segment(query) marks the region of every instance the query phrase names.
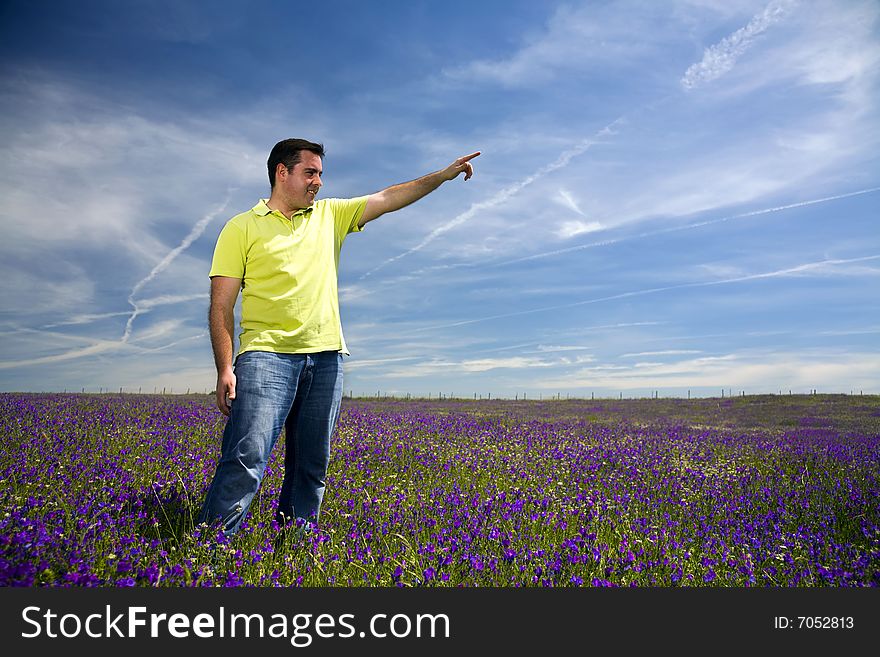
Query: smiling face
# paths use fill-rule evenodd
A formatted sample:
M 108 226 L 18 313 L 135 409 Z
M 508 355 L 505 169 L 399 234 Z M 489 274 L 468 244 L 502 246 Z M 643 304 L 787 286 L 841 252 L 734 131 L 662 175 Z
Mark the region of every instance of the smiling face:
M 322 161 L 321 157 L 309 151 L 300 151 L 300 161 L 290 169 L 281 164 L 277 165 L 275 185 L 271 196 L 283 207 L 278 208 L 287 214 L 311 206 L 315 199 L 323 183 L 321 179 L 322 169 Z

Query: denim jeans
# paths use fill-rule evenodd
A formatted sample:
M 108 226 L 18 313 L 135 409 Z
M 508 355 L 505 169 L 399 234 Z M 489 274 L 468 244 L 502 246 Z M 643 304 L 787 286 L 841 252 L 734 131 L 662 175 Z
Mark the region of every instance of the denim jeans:
M 237 531 L 261 483 L 268 460 L 283 427 L 285 431 L 285 450 L 284 476 L 278 503 L 278 519 L 282 521 L 299 518 L 316 522 L 324 493 L 331 438 L 339 415 L 342 393 L 342 356 L 334 351 L 306 354 L 284 354 L 249 350 L 238 356 L 235 363 L 236 391 L 223 435 L 220 459 L 197 521 L 211 523 L 219 520 L 225 533 L 232 534 Z

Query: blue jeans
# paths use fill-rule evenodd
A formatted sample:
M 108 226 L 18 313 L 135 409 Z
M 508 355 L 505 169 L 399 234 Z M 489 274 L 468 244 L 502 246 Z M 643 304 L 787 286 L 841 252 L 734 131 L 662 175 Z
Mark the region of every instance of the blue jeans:
M 250 350 L 238 356 L 235 363 L 236 393 L 224 431 L 219 463 L 196 522 L 212 523 L 219 520 L 225 533 L 232 534 L 237 531 L 261 483 L 270 454 L 283 428 L 285 432 L 285 454 L 284 477 L 278 502 L 278 518 L 282 524 L 293 517 L 317 522 L 324 491 L 331 439 L 340 411 L 343 371 L 341 354 L 334 351 L 306 354 L 283 354 Z

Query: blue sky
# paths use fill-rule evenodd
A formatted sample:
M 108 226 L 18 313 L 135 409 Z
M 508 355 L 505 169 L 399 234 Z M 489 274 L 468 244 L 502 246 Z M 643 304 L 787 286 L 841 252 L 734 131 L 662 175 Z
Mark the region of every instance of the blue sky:
M 460 155 L 480 149 L 471 181 L 454 180 L 413 206 L 381 218 L 345 242 L 339 274 L 343 324 L 351 355 L 345 362 L 346 393 L 478 396 L 675 396 L 818 391 L 880 393 L 880 165 L 880 5 L 873 0 L 684 0 L 664 2 L 405 1 L 367 2 L 10 2 L 0 4 L 0 220 L 5 238 L 0 245 L 0 390 L 213 390 L 215 379 L 206 320 L 211 252 L 224 221 L 268 195 L 265 160 L 274 142 L 290 136 L 324 142 L 324 196 L 359 196 L 440 168 Z

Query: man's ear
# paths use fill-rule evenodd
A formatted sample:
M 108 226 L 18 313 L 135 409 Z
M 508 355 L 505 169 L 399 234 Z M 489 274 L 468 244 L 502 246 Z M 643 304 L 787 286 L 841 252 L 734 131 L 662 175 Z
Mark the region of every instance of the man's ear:
M 278 163 L 276 166 L 276 172 L 275 170 L 276 177 L 276 181 L 282 179 L 288 175 L 288 170 L 286 166 L 282 163 Z

